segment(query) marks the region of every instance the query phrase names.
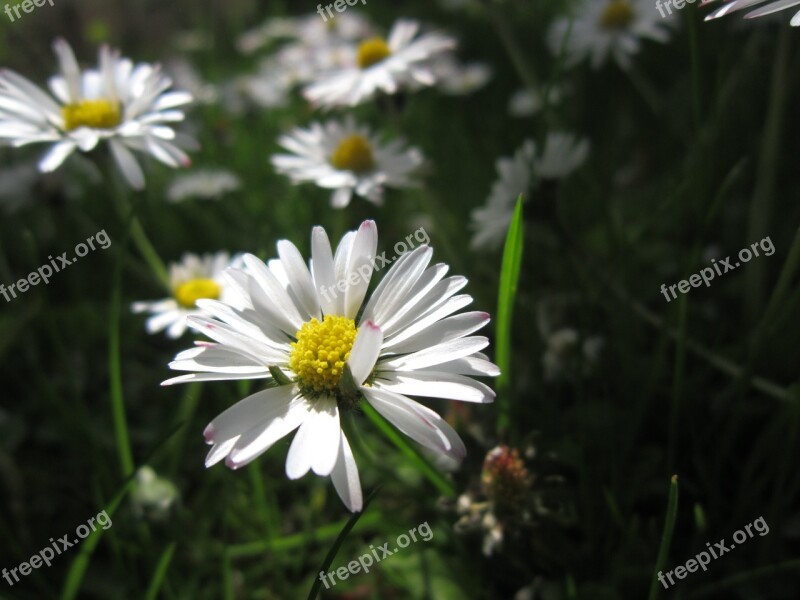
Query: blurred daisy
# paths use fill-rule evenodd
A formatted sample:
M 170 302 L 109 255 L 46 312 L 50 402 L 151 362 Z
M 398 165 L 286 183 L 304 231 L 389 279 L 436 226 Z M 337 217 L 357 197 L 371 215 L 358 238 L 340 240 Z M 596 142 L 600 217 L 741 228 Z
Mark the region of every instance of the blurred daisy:
M 201 299 L 223 299 L 233 303 L 233 295 L 227 281 L 221 277 L 223 270 L 232 264 L 227 252 L 202 255 L 187 253 L 182 257 L 181 262 L 170 264 L 170 284 L 172 292 L 171 297 L 155 301 L 140 301 L 132 304 L 131 308 L 134 313 L 146 312 L 151 315 L 144 325 L 148 333 L 153 334 L 166 330 L 167 336 L 174 339 L 181 337 L 187 329 L 186 318 L 191 315 L 202 314 L 196 307 L 196 302 Z
M 271 160 L 276 169 L 296 183 L 312 181 L 321 187 L 334 190 L 330 201 L 334 208 L 343 208 L 349 204 L 353 193 L 365 198 L 377 205 L 382 204 L 384 186 L 397 187 L 411 187 L 416 184 L 409 176 L 422 165 L 424 159 L 420 151 L 413 147 L 407 148 L 404 141 L 398 139 L 385 144 L 365 126 L 357 126 L 349 115 L 343 122 L 332 120 L 324 124 L 314 123 L 307 129 L 298 128 L 279 139 L 280 146 L 294 153 L 274 155 Z
M 540 181 L 555 180 L 565 177 L 581 166 L 586 160 L 589 150 L 589 142 L 572 134 L 560 132 L 550 132 L 546 138 L 542 152 L 537 154 L 535 142 L 527 139 L 511 158 L 500 158 L 497 162 L 498 180 L 493 184 L 489 198 L 484 206 L 474 209 L 472 213 L 472 227 L 475 232 L 470 243 L 472 249 L 488 248 L 493 249 L 499 248 L 503 241 L 512 218 L 517 199 L 521 193 L 526 202 L 531 192 Z
M 469 335 L 489 323 L 489 314 L 480 312 L 455 313 L 472 302 L 470 295 L 456 295 L 468 281 L 462 277 L 446 277 L 447 265 L 430 265 L 433 250 L 425 244 L 399 257 L 367 301 L 367 294 L 377 247 L 376 223 L 366 220 L 357 231 L 348 232 L 333 252 L 324 228 L 312 229 L 310 269 L 295 246 L 287 240 L 277 242 L 278 258 L 266 264 L 252 254 L 243 256 L 245 269 L 228 269 L 226 277 L 248 303 L 242 310 L 223 302 L 203 299 L 198 305 L 211 316 L 189 316 L 189 325 L 216 341 L 179 353 L 170 368 L 191 373 L 163 382 L 167 384 L 205 380 L 266 379 L 268 387 L 238 402 L 214 419 L 205 430 L 206 441 L 213 446 L 207 457 L 206 467 L 225 459 L 227 466 L 236 469 L 255 459 L 282 438 L 297 429 L 286 459 L 286 475 L 293 480 L 311 471 L 321 476 L 330 476 L 338 495 L 352 512 L 362 509 L 362 495 L 357 466 L 340 423 L 340 414 L 357 406 L 363 398 L 403 433 L 425 447 L 459 460 L 465 455 L 465 448 L 457 433 L 435 412 L 405 394 L 482 403 L 494 400 L 493 390 L 471 377 L 498 375 L 498 369 L 479 352 L 489 344 L 487 338 Z
M 379 92 L 391 95 L 402 89 L 417 85 L 430 86 L 436 83 L 436 78 L 430 67 L 430 61 L 439 54 L 455 47 L 454 39 L 439 33 L 429 33 L 418 36 L 420 25 L 415 21 L 401 19 L 396 22 L 386 41 L 381 37 L 372 37 L 360 43 L 351 64 L 344 68 L 327 75 L 322 75 L 316 82 L 305 88 L 304 95 L 313 104 L 327 108 L 338 106 L 355 106 L 371 99 Z
M 9 69 L 0 70 L 0 141 L 17 147 L 33 143 L 52 143 L 50 149 L 38 164 L 40 172 L 49 172 L 56 169 L 77 149 L 86 152 L 93 150 L 100 141 L 106 141 L 121 172 L 132 187 L 140 190 L 144 185 L 143 173 L 131 150 L 147 153 L 171 167 L 187 166 L 190 162 L 186 154 L 173 143 L 176 133 L 167 123 L 183 120 L 185 114 L 176 108 L 192 102 L 192 96 L 185 92 L 168 92 L 172 82 L 157 66 L 134 64 L 103 45 L 99 52 L 99 69 L 81 71 L 72 50 L 66 41 L 57 38 L 53 46 L 59 60 L 61 73 L 49 80 L 49 87 L 56 100 L 30 81 Z
M 223 169 L 198 169 L 185 174 L 179 175 L 173 179 L 167 190 L 167 198 L 172 202 L 180 202 L 191 198 L 207 200 L 218 199 L 226 194 L 240 189 L 241 181 L 234 173 Z
M 437 88 L 447 95 L 465 95 L 470 94 L 485 86 L 492 77 L 492 69 L 485 63 L 477 62 L 462 64 L 451 54 L 444 54 L 431 63 L 431 70 L 437 82 Z
M 533 91 L 527 88 L 523 88 L 513 93 L 509 100 L 508 111 L 511 116 L 518 117 L 523 117 L 534 116 L 544 108 L 545 100 L 541 91 L 537 90 Z M 560 102 L 563 96 L 562 88 L 555 86 L 549 89 L 547 100 L 551 104 L 555 104 Z
M 654 8 L 651 0 L 583 0 L 576 8 L 574 18 L 559 18 L 551 26 L 548 32 L 548 42 L 553 55 L 560 55 L 563 47 L 567 64 L 574 65 L 588 57 L 593 68 L 598 68 L 607 62 L 612 57 L 621 68 L 630 67 L 630 57 L 639 52 L 641 39 L 650 39 L 664 44 L 669 38 L 669 31 L 666 19 L 662 18 Z
M 800 5 L 800 0 L 733 0 L 725 3 L 723 6 L 706 16 L 705 20 L 710 21 L 741 10 L 760 4 L 764 5 L 746 14 L 744 18 L 749 19 L 768 15 Z M 800 11 L 795 13 L 790 22 L 791 26 L 800 26 Z M 706 6 L 718 0 L 704 0 L 699 6 Z

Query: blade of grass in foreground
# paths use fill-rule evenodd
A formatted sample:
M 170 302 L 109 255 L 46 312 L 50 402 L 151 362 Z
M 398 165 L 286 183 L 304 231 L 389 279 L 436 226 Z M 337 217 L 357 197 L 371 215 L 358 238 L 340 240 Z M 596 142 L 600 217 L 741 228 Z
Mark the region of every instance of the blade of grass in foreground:
M 323 573 L 327 571 L 346 537 L 366 511 L 369 505 L 379 491 L 381 486 L 377 486 L 369 495 L 365 500 L 361 511 L 353 514 L 348 521 L 331 547 L 321 565 L 319 571 Z M 314 582 L 308 596 L 308 600 L 314 600 L 317 598 L 322 581 L 319 577 L 315 577 Z
M 649 600 L 656 600 L 660 593 L 660 584 L 657 578 L 658 573 L 664 569 L 671 543 L 677 514 L 678 502 L 678 479 L 677 475 L 673 475 L 671 480 L 664 529 L 653 575 L 649 596 Z
M 520 195 L 517 202 L 505 242 L 500 275 L 498 298 L 496 333 L 496 360 L 501 372 L 497 380 L 498 408 L 499 413 L 497 426 L 499 437 L 504 438 L 511 420 L 510 400 L 508 394 L 511 360 L 511 329 L 513 318 L 513 312 L 522 260 L 523 240 L 522 206 L 524 198 Z

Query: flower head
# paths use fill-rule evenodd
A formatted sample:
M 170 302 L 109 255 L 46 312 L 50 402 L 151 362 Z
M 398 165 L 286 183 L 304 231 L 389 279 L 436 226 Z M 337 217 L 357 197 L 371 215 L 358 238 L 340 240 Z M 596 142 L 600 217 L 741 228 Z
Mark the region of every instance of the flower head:
M 374 36 L 363 40 L 357 45 L 348 65 L 327 74 L 321 74 L 315 82 L 305 88 L 304 95 L 311 103 L 327 108 L 338 106 L 356 106 L 371 99 L 379 92 L 391 95 L 403 89 L 420 85 L 429 86 L 437 82 L 429 61 L 454 47 L 456 41 L 440 33 L 429 33 L 418 36 L 419 22 L 401 19 L 396 22 L 387 38 Z
M 609 58 L 613 58 L 620 67 L 626 68 L 630 67 L 631 56 L 639 52 L 641 39 L 648 39 L 663 43 L 669 40 L 667 19 L 662 18 L 654 8 L 650 0 L 583 0 L 576 9 L 574 18 L 559 18 L 551 26 L 548 33 L 548 42 L 553 54 L 559 55 L 564 47 L 567 63 L 573 65 L 588 57 L 593 68 L 600 68 Z
M 201 313 L 196 307 L 196 301 L 203 299 L 220 299 L 225 298 L 233 302 L 232 294 L 226 280 L 221 277 L 222 271 L 233 263 L 226 252 L 201 256 L 189 253 L 183 256 L 181 262 L 170 264 L 170 285 L 172 293 L 171 297 L 155 301 L 143 301 L 132 303 L 131 310 L 136 313 L 146 312 L 152 314 L 146 323 L 147 332 L 152 334 L 165 330 L 170 338 L 180 338 L 186 331 L 186 318 L 190 315 Z
M 121 172 L 132 187 L 139 189 L 144 186 L 144 176 L 131 150 L 147 153 L 170 167 L 188 166 L 189 158 L 174 142 L 176 135 L 169 123 L 183 120 L 185 114 L 177 108 L 192 102 L 192 96 L 186 92 L 168 91 L 173 82 L 157 67 L 146 64 L 134 64 L 106 46 L 99 48 L 99 68 L 82 72 L 69 44 L 62 39 L 56 39 L 54 48 L 59 60 L 61 73 L 49 79 L 50 95 L 20 75 L 10 70 L 0 70 L 0 140 L 17 147 L 33 143 L 52 143 L 51 147 L 39 163 L 39 171 L 48 172 L 56 169 L 77 149 L 83 152 L 90 152 L 102 141 L 106 142 Z
M 321 187 L 335 190 L 331 198 L 331 205 L 337 209 L 349 205 L 353 192 L 378 205 L 382 204 L 384 186 L 399 187 L 412 187 L 414 183 L 410 176 L 423 164 L 423 155 L 415 148 L 406 148 L 402 139 L 385 144 L 366 127 L 356 125 L 352 117 L 348 117 L 342 122 L 332 120 L 324 124 L 314 123 L 307 129 L 296 129 L 279 140 L 280 144 L 294 154 L 280 154 L 272 157 L 272 162 L 278 171 L 289 176 L 296 183 L 312 181 Z
M 297 429 L 286 460 L 286 476 L 295 480 L 311 470 L 319 476 L 330 476 L 338 494 L 351 511 L 361 510 L 362 494 L 356 463 L 340 423 L 340 414 L 365 400 L 402 432 L 429 449 L 459 460 L 466 454 L 463 442 L 449 424 L 432 410 L 405 395 L 491 403 L 495 394 L 472 376 L 497 376 L 498 368 L 479 352 L 489 344 L 487 338 L 469 335 L 487 324 L 489 315 L 481 312 L 454 313 L 471 303 L 471 296 L 456 294 L 467 282 L 463 277 L 445 277 L 448 268 L 442 264 L 429 266 L 433 251 L 425 244 L 399 257 L 370 297 L 366 298 L 377 246 L 377 230 L 373 221 L 365 221 L 358 230 L 347 233 L 333 253 L 325 230 L 316 226 L 312 232 L 310 269 L 292 242 L 278 241 L 278 258 L 265 263 L 250 254 L 243 257 L 244 269 L 228 268 L 225 276 L 244 300 L 244 308 L 221 301 L 203 300 L 198 303 L 208 316 L 189 316 L 189 325 L 214 340 L 179 354 L 169 367 L 191 373 L 168 380 L 165 384 L 202 380 L 265 379 L 269 387 L 238 402 L 213 420 L 205 430 L 206 441 L 213 446 L 205 462 L 208 467 L 224 459 L 229 467 L 238 468 L 258 457 L 283 437 Z

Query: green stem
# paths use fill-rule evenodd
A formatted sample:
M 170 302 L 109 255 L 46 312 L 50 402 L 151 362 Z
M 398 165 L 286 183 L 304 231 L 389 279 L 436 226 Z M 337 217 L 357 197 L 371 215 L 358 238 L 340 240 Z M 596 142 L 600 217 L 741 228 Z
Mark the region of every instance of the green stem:
M 783 132 L 784 117 L 788 97 L 786 84 L 789 79 L 789 49 L 790 41 L 789 32 L 785 27 L 780 34 L 773 70 L 765 127 L 760 150 L 756 184 L 750 207 L 748 234 L 747 238 L 750 243 L 765 237 L 772 214 L 775 195 L 775 184 L 777 172 L 780 162 L 780 148 Z M 760 261 L 755 261 L 746 272 L 745 293 L 745 309 L 752 320 L 760 311 L 764 301 L 765 264 Z
M 127 234 L 117 250 L 113 276 L 113 287 L 109 318 L 109 363 L 110 395 L 114 430 L 118 456 L 123 477 L 129 477 L 134 472 L 134 461 L 128 431 L 124 403 L 121 368 L 120 331 L 120 321 L 122 286 L 121 279 L 123 262 L 128 239 Z
M 154 572 L 153 577 L 145 595 L 145 600 L 157 600 L 159 592 L 162 586 L 176 547 L 176 543 L 172 542 L 165 549 L 161 556 Z
M 673 475 L 671 479 L 664 527 L 660 546 L 653 575 L 649 596 L 649 600 L 655 600 L 659 597 L 661 585 L 658 579 L 658 573 L 664 570 L 670 547 L 677 515 L 678 503 L 678 479 L 677 475 Z
M 511 26 L 502 10 L 492 2 L 488 2 L 483 5 L 488 12 L 497 32 L 514 67 L 524 84 L 532 93 L 536 91 L 537 81 L 533 70 L 529 65 L 514 33 Z
M 456 492 L 454 486 L 441 475 L 424 457 L 417 448 L 410 445 L 367 401 L 361 403 L 360 407 L 366 415 L 381 431 L 409 460 L 424 475 L 438 488 L 441 493 L 447 496 L 455 496 Z

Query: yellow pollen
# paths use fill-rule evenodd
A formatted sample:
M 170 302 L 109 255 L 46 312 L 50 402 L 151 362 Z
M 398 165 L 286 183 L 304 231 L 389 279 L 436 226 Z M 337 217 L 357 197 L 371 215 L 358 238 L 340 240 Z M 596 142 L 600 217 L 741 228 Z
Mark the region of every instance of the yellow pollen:
M 216 281 L 209 279 L 194 279 L 178 285 L 174 292 L 174 296 L 179 305 L 185 308 L 194 308 L 197 300 L 202 299 L 219 299 L 221 292 L 221 287 Z
M 611 30 L 623 30 L 627 28 L 635 18 L 635 11 L 628 0 L 610 0 L 603 11 L 600 18 L 600 24 L 603 28 Z
M 121 118 L 120 107 L 119 103 L 100 99 L 98 100 L 83 100 L 75 104 L 69 104 L 62 107 L 62 115 L 66 131 L 71 131 L 80 127 L 85 127 L 99 129 L 111 129 L 119 125 Z
M 292 343 L 292 350 L 289 360 L 289 366 L 297 376 L 300 387 L 307 393 L 334 392 L 337 387 L 357 334 L 357 329 L 353 320 L 342 316 L 326 315 L 322 322 L 314 318 L 304 324 L 295 336 L 297 341 Z
M 357 52 L 357 63 L 360 69 L 365 69 L 373 65 L 382 61 L 391 55 L 391 51 L 387 43 L 381 37 L 375 37 L 362 42 L 359 46 Z
M 368 140 L 362 135 L 354 134 L 343 139 L 334 151 L 330 159 L 331 163 L 336 169 L 352 171 L 358 173 L 362 173 L 370 171 L 375 168 L 375 162 L 371 146 Z

